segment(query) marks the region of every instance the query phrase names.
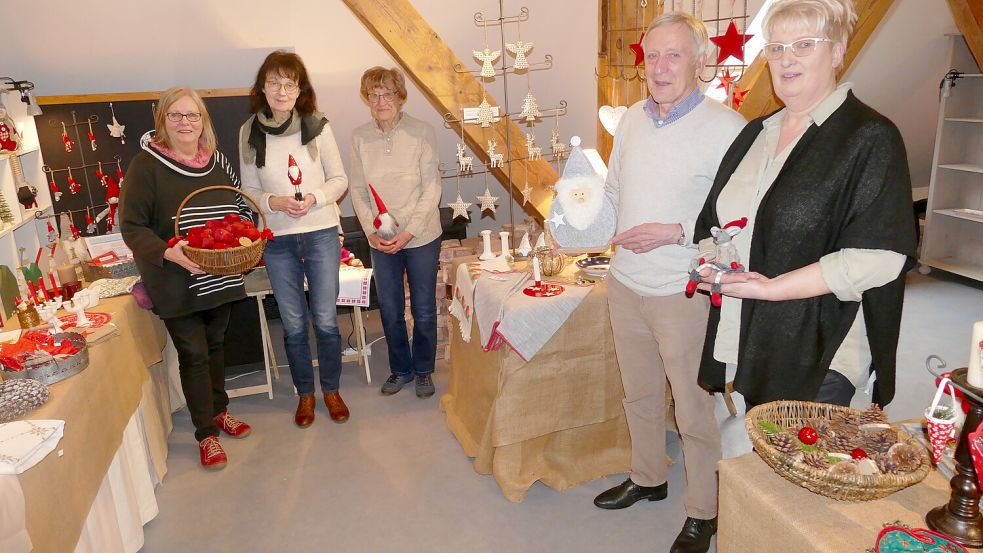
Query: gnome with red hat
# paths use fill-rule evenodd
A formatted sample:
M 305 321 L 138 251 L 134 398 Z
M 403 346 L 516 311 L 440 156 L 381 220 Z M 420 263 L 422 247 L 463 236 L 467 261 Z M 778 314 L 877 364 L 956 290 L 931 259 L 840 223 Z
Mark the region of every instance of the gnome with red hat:
M 300 185 L 302 182 L 302 172 L 292 154 L 288 154 L 288 169 L 287 174 L 289 180 L 294 187 L 295 192 L 293 197 L 298 201 L 304 201 L 304 197 L 300 190 Z
M 384 240 L 389 241 L 393 239 L 399 231 L 399 224 L 393 216 L 388 211 L 385 204 L 373 186 L 370 183 L 368 186 L 373 196 L 376 206 L 378 210 L 378 214 L 373 221 L 373 225 L 376 229 L 379 236 Z

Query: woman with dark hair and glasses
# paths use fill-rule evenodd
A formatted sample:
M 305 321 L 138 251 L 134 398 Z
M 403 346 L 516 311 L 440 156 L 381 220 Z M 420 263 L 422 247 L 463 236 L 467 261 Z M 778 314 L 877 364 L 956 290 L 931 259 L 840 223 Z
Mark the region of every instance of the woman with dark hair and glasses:
M 155 116 L 155 130 L 146 133 L 140 140 L 142 151 L 134 157 L 126 174 L 120 197 L 121 232 L 124 242 L 133 251 L 136 264 L 154 306 L 153 310 L 164 322 L 178 355 L 181 385 L 199 444 L 201 465 L 207 469 L 221 469 L 227 464 L 227 456 L 218 439 L 220 431 L 238 439 L 250 434 L 250 427 L 227 412 L 229 398 L 225 390 L 224 340 L 230 317 L 232 302 L 245 298 L 242 275 L 221 276 L 204 274 L 199 266 L 185 256 L 182 248 L 187 241 L 167 245 L 174 234 L 174 216 L 185 197 L 205 187 L 219 184 L 239 187 L 239 181 L 229 161 L 217 148 L 215 132 L 207 110 L 200 96 L 191 88 L 175 87 L 162 93 Z M 213 190 L 198 194 L 191 199 L 179 220 L 181 236 L 190 228 L 233 213 L 245 219 L 252 216 L 241 195 L 225 190 Z
M 308 302 L 305 292 L 305 280 L 310 294 L 309 309 L 315 332 L 320 386 L 331 419 L 340 424 L 349 419 L 349 410 L 339 393 L 342 351 L 336 313 L 336 303 L 339 287 L 338 274 L 340 262 L 339 219 L 336 203 L 346 191 L 348 182 L 336 143 L 326 117 L 317 110 L 315 93 L 301 58 L 292 52 L 276 51 L 266 57 L 258 71 L 251 92 L 251 108 L 254 114 L 241 126 L 239 145 L 243 189 L 256 198 L 276 239 L 267 244 L 264 259 L 283 324 L 285 348 L 293 383 L 300 397 L 294 420 L 303 429 L 313 424 L 316 401 L 313 364 L 308 335 Z
M 762 25 L 767 42 L 764 47 L 775 93 L 786 107 L 749 123 L 725 154 L 696 227 L 696 240 L 709 238 L 712 228 L 746 217 L 748 225 L 732 240 L 749 272 L 723 276 L 723 306 L 711 311 L 699 379 L 704 388 L 723 391 L 726 363 L 736 367 L 734 385 L 750 406 L 776 400 L 801 400 L 849 405 L 857 387 L 866 382 L 872 370 L 877 377 L 873 401 L 885 406 L 894 396 L 895 365 L 904 289 L 904 273 L 915 261 L 915 240 L 910 181 L 904 144 L 896 125 L 853 96 L 850 83 L 836 84 L 837 69 L 841 67 L 851 30 L 857 17 L 851 0 L 780 0 L 771 5 Z

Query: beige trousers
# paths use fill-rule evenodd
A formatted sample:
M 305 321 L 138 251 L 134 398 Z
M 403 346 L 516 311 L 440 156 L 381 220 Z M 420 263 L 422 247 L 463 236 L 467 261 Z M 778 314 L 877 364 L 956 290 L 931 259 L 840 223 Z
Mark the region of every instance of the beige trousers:
M 640 296 L 610 275 L 607 280 L 610 317 L 625 393 L 624 406 L 632 442 L 632 481 L 643 486 L 655 486 L 667 481 L 666 452 L 665 386 L 668 379 L 674 403 L 676 423 L 682 443 L 687 484 L 684 501 L 687 516 L 709 520 L 717 515 L 717 464 L 721 457 L 720 431 L 714 415 L 714 398 L 697 384 L 697 376 L 705 334 L 710 299 L 700 293 L 689 299 L 683 293 L 662 297 Z

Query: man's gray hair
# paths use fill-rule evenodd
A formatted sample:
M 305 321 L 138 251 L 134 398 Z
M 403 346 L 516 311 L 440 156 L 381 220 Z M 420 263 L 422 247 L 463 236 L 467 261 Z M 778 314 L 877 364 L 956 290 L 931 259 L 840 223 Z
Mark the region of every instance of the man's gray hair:
M 657 17 L 651 22 L 645 34 L 647 34 L 658 27 L 680 23 L 684 25 L 691 33 L 694 43 L 697 60 L 707 52 L 709 39 L 707 29 L 704 23 L 699 19 L 691 15 L 684 12 L 670 12 Z

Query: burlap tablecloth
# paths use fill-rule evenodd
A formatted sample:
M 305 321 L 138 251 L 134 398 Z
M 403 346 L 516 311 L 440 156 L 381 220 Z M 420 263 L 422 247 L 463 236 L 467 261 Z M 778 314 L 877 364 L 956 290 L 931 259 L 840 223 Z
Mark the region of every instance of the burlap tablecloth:
M 949 482 L 934 469 L 922 482 L 879 500 L 866 502 L 841 502 L 821 496 L 788 481 L 774 471 L 754 452 L 719 462 L 719 528 L 717 538 L 717 553 L 774 552 L 828 552 L 832 553 L 861 552 L 873 546 L 877 536 L 885 523 L 899 520 L 908 526 L 926 528 L 924 515 L 933 508 L 945 504 L 949 497 Z
M 165 341 L 165 330 L 159 319 L 151 313 L 139 308 L 131 295 L 101 300 L 93 311 L 108 313 L 117 327 L 118 335 L 89 348 L 89 367 L 81 373 L 50 387 L 50 400 L 42 407 L 28 414 L 25 418 L 66 420 L 65 435 L 56 449 L 37 465 L 18 476 L 25 499 L 26 525 L 36 553 L 66 553 L 74 550 L 90 508 L 114 455 L 121 443 L 124 428 L 136 409 L 149 376 L 147 368 L 160 361 Z
M 475 458 L 474 468 L 480 474 L 492 474 L 509 501 L 521 501 L 529 487 L 538 480 L 559 491 L 610 474 L 630 470 L 630 440 L 622 402 L 624 394 L 615 352 L 607 305 L 607 289 L 603 281 L 597 285 L 544 347 L 527 363 L 506 345 L 497 351 L 483 352 L 477 338 L 465 343 L 455 328 L 451 335 L 451 370 L 447 393 L 440 399 L 448 427 L 461 444 L 466 454 Z M 459 262 L 474 261 L 473 257 L 455 258 L 453 275 Z M 571 266 L 563 274 L 573 275 L 576 268 Z M 471 330 L 477 336 L 476 323 Z

